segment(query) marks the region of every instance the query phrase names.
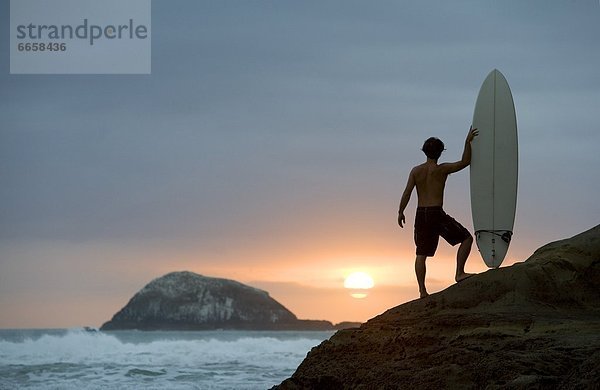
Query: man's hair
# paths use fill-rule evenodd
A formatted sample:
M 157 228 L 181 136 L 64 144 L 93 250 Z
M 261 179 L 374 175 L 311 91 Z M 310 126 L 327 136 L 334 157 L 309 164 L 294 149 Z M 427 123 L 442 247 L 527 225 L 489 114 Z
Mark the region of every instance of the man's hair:
M 425 141 L 423 145 L 422 150 L 426 155 L 427 157 L 435 160 L 439 159 L 444 148 L 444 143 L 439 139 L 435 137 L 430 137 Z

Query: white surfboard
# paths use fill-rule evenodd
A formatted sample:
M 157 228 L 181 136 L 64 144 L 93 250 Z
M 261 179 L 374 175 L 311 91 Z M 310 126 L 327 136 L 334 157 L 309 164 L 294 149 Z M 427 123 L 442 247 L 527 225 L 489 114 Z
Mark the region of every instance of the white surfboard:
M 470 170 L 471 207 L 476 240 L 481 256 L 488 267 L 493 268 L 499 267 L 506 255 L 512 236 L 516 210 L 518 171 L 518 146 L 516 117 L 512 95 L 506 78 L 495 68 L 486 78 L 480 89 L 473 116 L 473 127 L 479 129 L 479 134 L 472 142 L 472 156 Z

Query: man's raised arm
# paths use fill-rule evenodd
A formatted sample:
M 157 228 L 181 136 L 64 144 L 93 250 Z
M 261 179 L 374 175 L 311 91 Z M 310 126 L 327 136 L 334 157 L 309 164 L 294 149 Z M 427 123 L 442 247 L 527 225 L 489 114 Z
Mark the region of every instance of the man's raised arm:
M 471 142 L 478 134 L 478 129 L 471 126 L 468 134 L 466 139 L 463 154 L 461 160 L 453 163 L 444 163 L 440 165 L 440 166 L 446 174 L 450 174 L 459 171 L 463 169 L 469 165 L 471 161 Z

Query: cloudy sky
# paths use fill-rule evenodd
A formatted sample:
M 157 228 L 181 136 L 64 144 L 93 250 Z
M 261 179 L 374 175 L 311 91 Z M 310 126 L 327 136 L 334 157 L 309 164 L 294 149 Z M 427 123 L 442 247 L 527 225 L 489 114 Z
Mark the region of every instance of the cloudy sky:
M 123 306 L 134 293 L 152 279 L 172 271 L 185 270 L 238 280 L 264 289 L 301 318 L 363 321 L 387 309 L 417 297 L 412 231 L 416 195 L 407 209 L 408 228 L 396 226 L 398 202 L 411 167 L 425 159 L 419 148 L 426 137 L 439 136 L 447 145 L 442 161 L 459 160 L 480 84 L 493 68 L 503 71 L 513 91 L 519 129 L 520 164 L 518 206 L 514 237 L 505 265 L 526 259 L 539 245 L 574 235 L 599 223 L 600 146 L 600 5 L 597 0 L 531 1 L 152 1 L 152 75 L 9 75 L 9 1 L 0 1 L 0 183 L 0 327 L 42 327 L 99 326 Z M 445 209 L 472 231 L 467 169 L 449 177 Z M 431 292 L 452 285 L 455 249 L 442 243 L 434 260 L 428 260 L 428 282 Z M 353 299 L 343 288 L 343 278 L 354 270 L 371 273 L 377 285 L 366 299 Z M 475 249 L 466 270 L 478 273 L 487 270 Z

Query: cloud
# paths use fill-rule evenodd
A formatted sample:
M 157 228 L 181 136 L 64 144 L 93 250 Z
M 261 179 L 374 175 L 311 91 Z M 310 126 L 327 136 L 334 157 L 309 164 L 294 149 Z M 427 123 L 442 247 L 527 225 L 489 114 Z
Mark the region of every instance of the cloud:
M 270 263 L 276 253 L 311 251 L 325 243 L 335 244 L 337 253 L 355 251 L 361 242 L 368 250 L 395 251 L 400 240 L 394 226 L 395 211 L 409 169 L 424 158 L 419 150 L 424 139 L 435 134 L 446 142 L 445 160 L 459 159 L 479 86 L 490 69 L 497 67 L 508 77 L 517 105 L 521 153 L 519 205 L 513 247 L 516 253 L 529 253 L 549 237 L 560 238 L 592 226 L 600 211 L 595 195 L 600 188 L 589 168 L 598 166 L 596 104 L 600 99 L 597 2 L 389 2 L 274 2 L 259 3 L 178 1 L 154 3 L 152 76 L 123 75 L 9 75 L 8 62 L 0 62 L 0 239 L 4 244 L 49 241 L 65 244 L 65 255 L 72 243 L 146 247 L 150 258 L 161 245 L 186 258 L 211 259 L 214 255 L 227 264 Z M 468 179 L 466 171 L 450 178 L 446 202 L 456 217 L 469 224 Z M 0 22 L 9 25 L 8 1 L 1 4 Z M 0 51 L 8 51 L 7 29 L 3 30 Z M 402 232 L 402 250 L 411 245 L 409 232 Z M 5 248 L 0 253 L 2 271 L 6 269 Z
M 510 80 L 517 103 L 524 163 L 544 158 L 535 149 L 559 153 L 565 143 L 575 145 L 579 156 L 589 154 L 582 136 L 594 134 L 593 102 L 598 100 L 598 51 L 588 50 L 590 35 L 599 29 L 589 16 L 584 16 L 587 5 L 544 6 L 540 3 L 483 5 L 476 2 L 419 4 L 415 3 L 348 3 L 342 10 L 331 3 L 216 5 L 186 2 L 181 9 L 166 3 L 155 7 L 153 74 L 149 76 L 16 77 L 4 74 L 2 93 L 4 126 L 1 150 L 4 188 L 0 193 L 3 237 L 95 239 L 211 236 L 211 231 L 235 230 L 240 221 L 255 219 L 256 209 L 270 220 L 268 205 L 290 202 L 290 207 L 309 197 L 316 203 L 342 197 L 357 201 L 362 187 L 392 189 L 387 183 L 421 158 L 418 148 L 424 137 L 435 134 L 446 140 L 449 159 L 458 158 L 479 84 L 491 67 L 500 66 Z M 556 25 L 573 25 L 567 36 L 556 33 Z M 580 126 L 566 130 L 575 119 Z

